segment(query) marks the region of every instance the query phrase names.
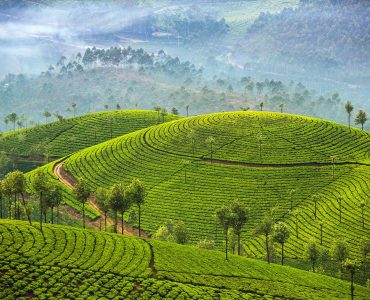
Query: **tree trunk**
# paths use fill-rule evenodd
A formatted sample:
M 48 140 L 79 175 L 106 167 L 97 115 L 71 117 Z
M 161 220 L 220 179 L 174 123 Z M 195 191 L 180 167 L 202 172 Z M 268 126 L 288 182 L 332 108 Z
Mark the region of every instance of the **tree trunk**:
M 265 237 L 266 248 L 267 256 L 267 262 L 270 263 L 270 254 L 269 247 L 268 234 L 266 234 Z
M 115 218 L 114 225 L 114 232 L 117 233 L 117 222 L 118 224 L 117 215 L 117 211 L 114 211 Z
M 22 199 L 22 200 L 24 206 L 28 221 L 29 221 L 30 226 L 32 226 L 32 223 L 28 212 L 26 206 L 24 195 L 25 194 L 21 193 Z
M 40 220 L 39 218 L 40 226 L 40 231 L 43 231 L 42 224 L 42 193 L 40 193 L 40 197 L 39 201 L 40 200 L 39 204 L 40 212 Z
M 121 233 L 123 236 L 124 232 L 124 214 L 125 213 L 121 212 Z
M 348 120 L 349 130 L 351 128 L 350 123 L 350 112 L 348 115 Z
M 83 228 L 85 228 L 85 204 L 84 200 L 82 204 L 83 208 Z
M 238 254 L 240 257 L 241 253 L 241 234 L 239 231 L 237 237 L 238 235 Z
M 281 259 L 281 264 L 284 265 L 284 243 L 282 243 Z
M 9 203 L 8 218 L 11 219 L 11 199 L 10 198 L 8 199 Z
M 139 237 L 141 237 L 141 209 L 139 204 L 138 209 L 138 223 Z
M 15 193 L 14 196 L 14 219 L 17 219 L 18 218 L 17 211 L 17 198 Z
M 44 223 L 47 223 L 47 216 L 46 212 L 47 214 L 47 209 L 45 208 L 43 212 L 44 216 Z
M 315 262 L 313 259 L 312 263 L 312 267 L 314 273 L 315 271 Z
M 351 299 L 353 300 L 354 298 L 354 273 L 352 270 L 351 275 Z
M 225 250 L 225 256 L 227 261 L 228 259 L 228 231 L 226 231 L 225 236 L 225 243 L 226 245 Z
M 104 226 L 106 232 L 107 228 L 107 211 L 105 211 L 104 214 L 104 220 L 105 226 L 104 224 L 105 228 Z
M 53 211 L 54 207 L 51 207 L 51 223 L 54 224 L 54 212 Z

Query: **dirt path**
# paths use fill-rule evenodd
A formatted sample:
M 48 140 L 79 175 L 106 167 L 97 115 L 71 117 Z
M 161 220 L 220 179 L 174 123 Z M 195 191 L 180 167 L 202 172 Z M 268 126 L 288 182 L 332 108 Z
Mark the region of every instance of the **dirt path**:
M 76 179 L 69 173 L 63 169 L 64 161 L 54 164 L 53 172 L 63 184 L 73 191 L 77 183 Z M 124 234 L 132 236 L 138 236 L 138 229 L 134 228 L 128 223 L 124 221 Z M 104 230 L 104 217 L 99 217 L 93 221 L 87 218 L 87 222 L 95 228 L 100 229 L 100 224 Z M 104 214 L 96 204 L 93 195 L 88 200 L 88 204 L 96 210 L 103 216 Z M 70 214 L 74 216 L 79 219 L 82 217 L 80 213 L 69 207 Z M 108 215 L 107 220 L 107 228 L 115 223 Z M 141 229 L 141 236 L 145 238 L 149 238 L 148 234 Z M 122 232 L 121 231 L 121 223 L 118 219 L 118 233 Z

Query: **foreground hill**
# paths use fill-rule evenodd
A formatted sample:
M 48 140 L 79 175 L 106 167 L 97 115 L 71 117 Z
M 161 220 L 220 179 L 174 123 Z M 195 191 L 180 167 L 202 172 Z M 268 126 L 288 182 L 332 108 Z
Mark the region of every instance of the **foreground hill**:
M 75 153 L 64 161 L 64 169 L 77 178 L 84 177 L 93 188 L 108 187 L 117 182 L 129 183 L 133 177 L 140 178 L 147 187 L 147 195 L 142 214 L 142 226 L 151 235 L 169 219 L 185 221 L 189 233 L 189 241 L 193 243 L 205 238 L 215 240 L 217 247 L 222 247 L 223 234 L 220 226 L 215 223 L 214 214 L 215 210 L 231 200 L 238 199 L 250 210 L 249 219 L 243 233 L 244 250 L 247 255 L 264 256 L 264 239 L 254 235 L 254 230 L 265 214 L 274 208 L 274 219 L 287 222 L 292 234 L 285 247 L 287 256 L 291 258 L 303 258 L 304 247 L 311 236 L 320 239 L 322 222 L 322 245 L 329 248 L 337 237 L 344 236 L 349 243 L 351 256 L 360 257 L 359 238 L 370 234 L 369 225 L 363 226 L 360 202 L 367 199 L 370 192 L 370 183 L 369 151 L 370 141 L 368 133 L 322 120 L 277 113 L 236 112 L 211 114 L 179 120 L 141 130 Z M 316 218 L 314 214 L 315 204 L 313 198 L 315 194 L 319 195 Z M 342 219 L 340 222 L 338 200 L 342 196 Z M 363 217 L 367 221 L 370 216 L 369 208 L 365 207 Z M 291 207 L 301 212 L 297 219 L 292 215 Z M 44 168 L 56 179 L 52 173 L 53 165 L 49 165 Z M 292 189 L 296 191 L 293 198 L 289 196 Z M 211 144 L 209 136 L 215 137 Z M 77 205 L 72 196 L 70 201 Z M 334 170 L 332 163 L 334 154 Z
M 162 122 L 162 118 L 156 111 L 140 110 L 118 110 L 88 114 L 42 125 L 26 129 L 9 132 L 4 133 L 0 138 L 0 150 L 10 153 L 15 153 L 19 156 L 47 156 L 61 157 L 121 135 L 154 125 Z M 168 121 L 180 118 L 179 116 L 168 114 L 163 120 Z
M 32 298 L 37 299 L 97 299 L 102 297 L 113 299 L 262 299 L 270 298 L 279 299 L 347 299 L 349 295 L 349 283 L 344 281 L 287 267 L 283 267 L 245 258 L 233 256 L 226 262 L 222 253 L 162 242 L 120 236 L 115 234 L 103 233 L 55 225 L 45 225 L 43 235 L 37 227 L 29 226 L 25 222 L 0 220 L 0 298 L 7 299 Z M 360 286 L 355 286 L 355 299 L 369 299 L 370 290 Z

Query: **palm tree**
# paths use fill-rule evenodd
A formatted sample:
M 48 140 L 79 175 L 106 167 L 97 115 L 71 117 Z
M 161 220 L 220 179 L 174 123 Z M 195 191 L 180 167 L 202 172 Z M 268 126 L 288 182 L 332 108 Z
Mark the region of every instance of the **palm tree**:
M 260 111 L 263 111 L 264 102 L 260 102 L 259 104 L 260 108 Z
M 85 204 L 89 198 L 91 194 L 91 190 L 84 179 L 80 179 L 74 189 L 74 193 L 76 194 L 77 199 L 81 202 L 82 206 L 83 220 L 83 228 L 85 228 Z
M 53 115 L 48 111 L 45 110 L 43 113 L 43 115 L 45 118 L 45 123 L 47 123 L 47 119 Z
M 301 210 L 297 208 L 292 211 L 292 215 L 294 216 L 294 220 L 296 227 L 296 238 L 298 239 L 299 223 L 299 218 L 301 214 Z
M 77 107 L 76 103 L 72 103 L 71 108 L 72 106 L 73 114 L 75 117 L 76 109 L 76 105 Z
M 360 204 L 359 205 L 361 209 L 362 219 L 362 227 L 365 228 L 365 221 L 364 214 L 364 210 L 366 206 L 366 204 L 365 200 L 361 200 Z
M 273 232 L 274 226 L 274 222 L 272 217 L 271 214 L 267 214 L 264 218 L 259 224 L 255 232 L 256 235 L 262 235 L 262 233 L 265 237 L 266 250 L 267 258 L 267 262 L 270 263 L 271 253 L 270 255 L 269 238 L 270 234 Z
M 188 118 L 189 114 L 189 105 L 186 105 L 185 107 L 186 111 L 186 115 Z
M 362 110 L 359 110 L 356 117 L 355 122 L 356 126 L 357 125 L 361 124 L 362 131 L 365 123 L 368 121 L 368 117 L 366 112 Z
M 54 223 L 54 208 L 56 207 L 58 208 L 61 204 L 63 199 L 62 188 L 58 185 L 53 185 L 55 186 L 51 186 L 50 189 L 46 195 L 46 206 L 50 208 L 51 210 L 51 221 L 53 225 Z
M 160 106 L 155 106 L 154 109 L 157 113 L 157 122 L 159 125 L 160 121 L 160 113 L 162 109 Z
M 213 145 L 215 141 L 215 138 L 213 136 L 210 136 L 206 139 L 206 143 L 210 145 L 210 150 L 211 164 L 213 161 Z
M 15 129 L 16 123 L 18 119 L 18 115 L 17 114 L 13 112 L 14 113 L 9 114 L 7 117 L 8 121 L 13 123 L 13 132 Z
M 319 202 L 320 198 L 320 196 L 316 194 L 312 196 L 312 199 L 314 203 L 314 217 L 316 221 L 317 215 L 317 203 Z
M 348 124 L 349 128 L 351 128 L 350 123 L 351 118 L 351 114 L 354 108 L 351 102 L 349 101 L 348 100 L 345 104 L 345 109 L 348 115 Z
M 342 221 L 342 204 L 343 198 L 342 196 L 338 196 L 337 199 L 337 200 L 339 207 L 339 214 L 340 224 Z
M 232 226 L 234 231 L 237 236 L 238 248 L 238 255 L 241 255 L 241 235 L 242 229 L 245 224 L 248 220 L 248 216 L 247 211 L 241 204 L 239 201 L 233 201 L 230 205 L 230 209 L 233 217 L 232 220 Z
M 281 103 L 279 104 L 280 112 L 283 113 L 284 105 L 286 104 L 283 103 Z
M 122 185 L 121 190 L 122 196 L 119 200 L 119 207 L 118 209 L 121 215 L 121 233 L 123 236 L 124 232 L 124 214 L 130 207 L 132 203 L 128 193 L 127 192 L 127 187 L 126 187 Z
M 38 196 L 39 200 L 40 218 L 39 220 L 40 224 L 40 229 L 42 232 L 42 221 L 44 202 L 44 197 L 48 191 L 49 189 L 49 185 L 48 178 L 45 172 L 44 172 L 40 169 L 35 172 L 35 173 L 31 182 L 31 189 L 34 195 Z

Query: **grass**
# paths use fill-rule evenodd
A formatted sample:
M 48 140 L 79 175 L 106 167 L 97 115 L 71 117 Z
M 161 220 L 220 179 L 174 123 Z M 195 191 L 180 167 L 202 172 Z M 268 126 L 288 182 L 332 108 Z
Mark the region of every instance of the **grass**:
M 121 135 L 154 125 L 158 124 L 158 113 L 154 111 L 142 110 L 119 110 L 117 111 L 110 111 L 88 114 L 42 125 L 24 129 L 4 133 L 0 138 L 0 149 L 8 153 L 16 153 L 17 156 L 44 156 L 47 152 L 48 156 L 58 157 L 62 157 L 77 151 Z M 180 117 L 170 114 L 165 117 L 165 121 L 177 119 Z
M 234 199 L 239 199 L 250 211 L 250 217 L 242 236 L 245 255 L 262 258 L 264 254 L 263 238 L 253 236 L 254 229 L 265 213 L 276 206 L 275 219 L 287 222 L 292 234 L 286 246 L 286 256 L 293 258 L 303 258 L 304 247 L 310 236 L 319 237 L 320 233 L 318 220 L 326 221 L 323 230 L 323 246 L 329 248 L 336 237 L 343 236 L 348 240 L 352 257 L 360 257 L 358 239 L 369 234 L 369 224 L 363 229 L 359 202 L 369 194 L 370 170 L 368 166 L 354 164 L 368 161 L 370 140 L 368 133 L 322 120 L 285 114 L 271 113 L 238 112 L 213 114 L 174 121 L 122 136 L 74 154 L 65 161 L 65 167 L 74 177 L 85 177 L 93 189 L 100 186 L 108 187 L 117 182 L 129 183 L 134 176 L 140 178 L 147 187 L 146 202 L 143 207 L 142 221 L 143 229 L 152 234 L 169 219 L 185 221 L 189 232 L 189 242 L 194 243 L 203 238 L 214 239 L 218 247 L 222 247 L 222 233 L 213 216 L 215 209 Z M 294 237 L 295 223 L 290 211 L 291 204 L 289 193 L 292 188 L 297 191 L 293 201 L 293 207 L 302 209 L 302 214 L 299 220 L 299 237 Z M 314 217 L 312 197 L 315 193 L 322 196 L 318 204 L 317 221 Z M 210 163 L 210 145 L 204 141 L 210 136 L 215 137 L 212 157 L 220 162 Z M 342 224 L 339 220 L 337 199 L 339 195 L 344 196 Z M 331 161 L 331 155 L 336 155 L 336 162 L 353 164 L 336 165 L 333 179 Z M 256 136 L 262 132 L 262 160 L 259 154 L 259 143 Z M 194 134 L 195 148 L 193 153 L 189 132 Z M 185 160 L 190 161 L 185 182 Z M 369 220 L 370 212 L 366 207 L 365 218 Z M 325 165 L 299 165 L 313 162 Z M 285 164 L 298 164 L 285 168 Z M 241 165 L 246 162 L 255 165 Z M 271 164 L 264 167 L 257 164 Z
M 0 299 L 25 299 L 31 297 L 37 299 L 64 299 L 68 298 L 89 299 L 107 298 L 114 299 L 270 299 L 347 299 L 349 295 L 349 282 L 343 281 L 322 275 L 276 265 L 268 265 L 264 262 L 230 255 L 230 261 L 225 261 L 222 253 L 169 243 L 130 237 L 57 225 L 45 225 L 43 235 L 38 228 L 21 221 L 0 220 Z M 355 299 L 369 299 L 370 289 L 355 285 Z

